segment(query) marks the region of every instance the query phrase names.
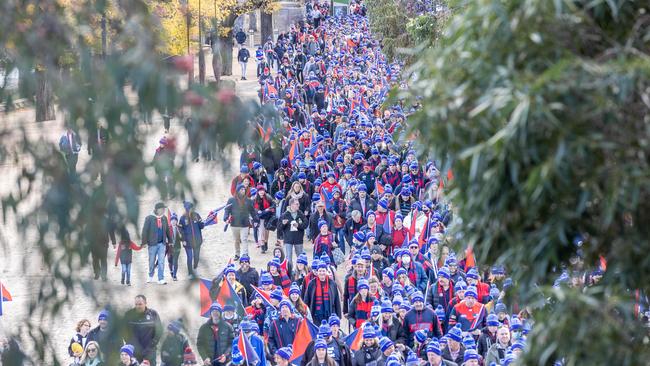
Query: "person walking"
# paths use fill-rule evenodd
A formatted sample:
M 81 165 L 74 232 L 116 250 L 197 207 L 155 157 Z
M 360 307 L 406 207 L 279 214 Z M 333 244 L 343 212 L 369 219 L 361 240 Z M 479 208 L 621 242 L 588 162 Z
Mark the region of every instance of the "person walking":
M 156 362 L 157 346 L 163 334 L 163 327 L 158 313 L 153 309 L 147 307 L 147 300 L 145 296 L 140 294 L 135 297 L 134 308 L 128 310 L 124 317 L 124 321 L 126 326 L 126 338 L 127 343 L 133 345 L 133 354 L 130 355 L 142 363 L 144 359 L 149 362 L 151 366 L 156 366 Z
M 199 214 L 194 209 L 194 204 L 186 201 L 184 204 L 185 211 L 179 220 L 179 226 L 183 240 L 185 243 L 185 249 L 187 257 L 187 261 L 188 273 L 192 279 L 195 275 L 195 271 L 199 265 L 201 247 L 203 242 L 202 233 L 201 231 L 204 227 L 204 223 Z M 173 280 L 177 280 L 175 276 Z
M 198 353 L 204 365 L 226 365 L 231 357 L 231 348 L 234 337 L 234 330 L 232 326 L 221 318 L 223 310 L 219 304 L 215 302 L 210 308 L 210 317 L 199 329 L 196 342 Z
M 165 366 L 180 366 L 183 361 L 184 353 L 186 348 L 189 347 L 189 342 L 186 336 L 181 331 L 183 327 L 181 322 L 177 320 L 172 320 L 167 327 L 167 333 L 162 343 L 160 351 L 161 360 L 161 364 Z
M 340 318 L 341 316 L 341 304 L 338 287 L 335 281 L 331 279 L 328 274 L 328 264 L 320 262 L 319 264 L 316 278 L 310 281 L 306 289 L 304 296 L 305 303 L 309 306 L 311 314 L 315 324 L 321 324 L 323 320 L 329 320 L 330 315 L 335 314 Z
M 236 186 L 235 196 L 228 200 L 224 215 L 224 222 L 229 223 L 234 237 L 235 253 L 235 260 L 240 260 L 240 254 L 248 254 L 248 239 L 249 227 L 251 224 L 251 219 L 256 222 L 257 214 L 253 205 L 253 201 L 246 196 L 246 187 L 241 183 Z
M 147 246 L 149 257 L 149 274 L 148 283 L 154 282 L 153 278 L 157 262 L 158 274 L 158 284 L 166 284 L 164 277 L 164 265 L 166 245 L 171 242 L 170 229 L 167 217 L 163 214 L 166 207 L 165 203 L 159 202 L 155 204 L 153 213 L 146 217 L 142 230 L 142 247 Z
M 241 68 L 241 80 L 247 80 L 246 77 L 246 72 L 248 60 L 250 57 L 250 53 L 248 49 L 243 46 L 239 49 L 238 53 L 237 58 Z
M 286 254 L 288 263 L 292 263 L 293 252 L 295 249 L 296 256 L 300 255 L 303 251 L 303 244 L 304 232 L 307 227 L 308 223 L 307 219 L 300 210 L 300 202 L 296 199 L 290 199 L 288 210 L 281 216 L 278 229 L 282 232 L 284 242 L 285 254 Z
M 76 164 L 77 166 L 79 152 L 81 151 L 81 140 L 79 136 L 71 127 L 67 127 L 65 133 L 60 137 L 59 142 L 59 148 L 62 154 L 64 155 L 68 170 L 69 174 L 72 176 L 76 176 Z

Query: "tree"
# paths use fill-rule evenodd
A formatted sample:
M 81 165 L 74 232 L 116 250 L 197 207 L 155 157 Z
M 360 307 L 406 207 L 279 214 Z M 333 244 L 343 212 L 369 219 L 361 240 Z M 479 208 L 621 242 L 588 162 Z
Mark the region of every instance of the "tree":
M 63 305 L 72 301 L 82 292 L 95 301 L 96 308 L 105 306 L 99 300 L 104 293 L 111 299 L 110 289 L 99 288 L 78 274 L 90 266 L 90 249 L 102 240 L 104 223 L 134 230 L 141 214 L 137 203 L 144 190 L 152 188 L 161 192 L 165 186 L 162 178 L 148 175 L 156 166 L 147 157 L 146 135 L 140 125 L 144 116 L 156 116 L 167 111 L 191 115 L 191 126 L 198 139 L 219 153 L 235 142 L 245 143 L 252 133 L 252 127 L 246 128 L 256 110 L 253 103 L 244 105 L 230 90 L 216 90 L 195 84 L 188 90 L 180 88 L 180 75 L 193 67 L 183 59 L 172 65 L 162 59 L 160 52 L 167 44 L 159 31 L 161 18 L 152 14 L 149 3 L 142 0 L 112 2 L 114 18 L 109 17 L 110 51 L 103 60 L 97 46 L 102 41 L 91 32 L 101 16 L 108 1 L 76 2 L 71 6 L 60 0 L 5 0 L 0 3 L 0 48 L 6 70 L 18 69 L 25 88 L 34 96 L 39 78 L 45 77 L 58 110 L 65 118 L 66 124 L 79 132 L 80 136 L 92 136 L 99 121 L 104 121 L 110 138 L 102 154 L 93 154 L 89 163 L 79 168 L 76 174 L 69 174 L 56 142 L 32 138 L 16 130 L 20 123 L 8 123 L 0 125 L 0 135 L 16 137 L 4 139 L 0 149 L 0 173 L 8 179 L 16 179 L 16 189 L 1 192 L 3 226 L 17 227 L 21 242 L 34 243 L 51 276 L 32 280 L 40 295 L 30 303 L 26 322 L 17 329 L 11 329 L 15 336 L 28 335 L 35 349 L 29 354 L 32 364 L 58 365 L 65 361 L 54 359 L 52 330 L 42 324 L 45 316 L 54 319 L 64 310 Z M 186 176 L 186 154 L 181 153 L 172 173 L 180 199 L 191 198 L 193 194 Z M 94 179 L 94 164 L 100 161 L 110 173 L 101 181 Z M 5 102 L 13 97 L 4 88 L 0 88 L 0 101 Z M 115 355 L 109 355 L 106 364 L 116 364 Z M 123 323 L 116 313 L 114 320 L 117 327 Z M 1 120 L 11 119 L 2 111 Z
M 398 49 L 402 48 L 406 49 L 413 46 L 411 38 L 404 25 L 408 23 L 409 19 L 409 15 L 400 4 L 400 2 L 392 0 L 367 0 L 366 3 L 368 10 L 368 18 L 372 32 L 380 39 L 384 52 L 389 59 L 394 59 L 398 53 Z
M 516 285 L 506 297 L 507 303 L 527 304 L 535 322 L 523 364 L 550 364 L 564 357 L 566 364 L 633 365 L 646 364 L 650 356 L 647 327 L 634 315 L 635 290 L 650 291 L 650 231 L 650 170 L 648 164 L 650 129 L 650 57 L 648 4 L 630 0 L 615 1 L 479 0 L 464 3 L 463 9 L 452 18 L 438 46 L 423 53 L 412 68 L 410 92 L 402 95 L 422 103 L 423 109 L 411 117 L 413 131 L 418 131 L 419 141 L 432 156 L 453 167 L 454 176 L 448 196 L 456 206 L 463 223 L 453 228 L 459 249 L 470 244 L 482 263 L 505 263 Z M 572 286 L 551 286 L 564 270 L 573 277 L 571 258 L 582 257 L 588 268 L 594 268 L 602 256 L 607 262 L 607 270 L 601 283 L 581 291 Z

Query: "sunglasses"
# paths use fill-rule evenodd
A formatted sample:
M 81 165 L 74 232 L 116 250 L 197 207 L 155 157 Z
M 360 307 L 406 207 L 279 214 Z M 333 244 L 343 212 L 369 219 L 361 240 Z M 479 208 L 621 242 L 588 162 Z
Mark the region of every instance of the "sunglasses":
M 87 352 L 95 352 L 98 350 L 94 348 L 89 348 L 88 347 Z

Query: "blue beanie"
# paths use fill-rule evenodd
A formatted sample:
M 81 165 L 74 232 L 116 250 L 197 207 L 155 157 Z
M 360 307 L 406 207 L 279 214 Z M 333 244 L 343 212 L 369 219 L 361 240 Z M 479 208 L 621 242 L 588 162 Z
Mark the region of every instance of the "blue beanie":
M 475 286 L 468 286 L 467 290 L 465 292 L 465 297 L 471 296 L 472 297 L 475 299 L 479 299 L 478 298 L 477 290 Z
M 247 254 L 242 254 L 242 255 L 239 260 L 240 264 L 242 262 L 246 262 L 250 263 L 250 256 Z
M 420 343 L 424 343 L 428 337 L 428 333 L 426 330 L 422 329 L 415 331 L 415 340 L 416 340 Z
M 382 352 L 384 352 L 389 348 L 395 344 L 387 337 L 382 337 L 379 342 L 379 345 Z
M 291 347 L 282 347 L 276 351 L 276 354 L 283 359 L 288 360 L 292 357 L 293 353 L 293 351 Z
M 462 331 L 459 323 L 456 326 L 451 328 L 447 334 L 447 338 L 457 342 L 462 342 Z
M 167 329 L 172 332 L 172 333 L 177 334 L 179 333 L 182 327 L 182 324 L 177 320 L 172 320 L 168 325 Z
M 393 268 L 387 267 L 382 272 L 382 276 L 385 276 L 391 279 L 392 281 L 394 278 L 394 273 L 392 269 Z
M 213 311 L 219 311 L 217 312 L 222 313 L 223 309 L 221 307 L 219 303 L 215 302 L 213 302 L 210 307 L 210 314 Z
M 290 312 L 293 308 L 291 302 L 285 299 L 280 302 L 278 308 L 280 309 L 285 306 L 289 308 Z
M 275 197 L 277 200 L 281 200 L 284 199 L 285 195 L 286 194 L 282 191 L 279 191 L 275 193 Z
M 357 290 L 359 291 L 363 289 L 369 290 L 369 285 L 367 280 L 365 279 L 360 279 L 357 284 Z
M 308 261 L 306 253 L 302 252 L 298 257 L 296 262 L 298 263 L 296 264 L 301 264 L 308 265 Z
M 240 167 L 240 173 L 249 173 L 249 168 L 245 165 L 244 165 Z
M 495 305 L 495 307 L 494 311 L 496 314 L 503 313 L 507 313 L 507 310 L 506 305 L 500 302 Z
M 500 295 L 500 292 L 498 288 L 495 284 L 492 284 L 490 289 L 489 291 L 489 295 L 492 300 L 496 301 Z
M 105 310 L 101 310 L 98 316 L 98 321 L 104 320 L 108 320 L 109 316 L 110 315 L 108 311 L 104 309 Z
M 436 307 L 435 312 L 438 318 L 441 322 L 446 318 L 446 314 L 444 309 L 442 305 L 440 304 L 438 304 L 437 309 Z
M 428 344 L 426 350 L 427 353 L 433 353 L 440 356 L 442 353 L 441 348 L 440 350 L 440 345 L 437 339 L 435 338 L 433 338 Z
M 414 303 L 420 301 L 420 302 L 424 302 L 424 296 L 421 291 L 417 291 L 413 294 L 412 298 L 412 302 Z
M 340 321 L 339 317 L 335 314 L 333 314 L 329 317 L 328 321 L 328 325 L 329 323 L 330 327 L 334 325 L 339 325 L 340 327 Z
M 269 285 L 273 284 L 273 280 L 271 275 L 267 272 L 262 273 L 262 274 L 260 278 L 260 284 L 263 285 Z
M 393 309 L 391 304 L 389 300 L 386 300 L 382 302 L 381 307 L 381 313 L 393 313 Z
M 135 352 L 134 346 L 130 344 L 126 344 L 120 348 L 120 353 L 125 353 L 129 355 L 130 357 L 134 357 L 134 350 Z
M 487 322 L 486 320 L 487 326 L 498 326 L 499 324 L 498 318 L 497 315 L 492 313 L 487 316 Z
M 419 364 L 419 360 L 417 356 L 414 352 L 410 352 L 406 360 L 406 366 L 418 366 Z
M 475 351 L 477 350 L 470 349 L 465 351 L 463 359 L 463 362 L 466 362 L 470 360 L 479 360 L 479 357 L 477 352 Z
M 318 335 L 323 337 L 324 338 L 330 337 L 332 335 L 332 331 L 330 327 L 330 326 L 326 320 L 322 320 L 322 322 L 318 330 Z
M 277 288 L 270 293 L 270 298 L 274 300 L 281 301 L 283 297 L 283 293 L 281 289 Z
M 319 268 L 320 266 L 320 260 L 316 258 L 312 261 L 311 267 L 313 271 L 314 270 L 315 270 Z
M 315 343 L 314 345 L 314 349 L 327 349 L 327 345 L 324 339 L 320 338 L 318 338 Z
M 363 333 L 363 339 L 375 338 L 375 336 L 376 336 L 374 327 L 369 323 L 365 324 L 362 329 Z
M 300 289 L 296 283 L 292 283 L 292 284 L 289 290 L 289 295 L 294 294 L 294 293 L 299 295 L 301 294 L 301 290 Z

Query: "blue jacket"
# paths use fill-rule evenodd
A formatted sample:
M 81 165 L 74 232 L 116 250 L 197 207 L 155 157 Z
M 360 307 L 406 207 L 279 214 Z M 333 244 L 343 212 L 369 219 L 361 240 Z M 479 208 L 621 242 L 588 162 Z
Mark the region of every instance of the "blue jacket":
M 179 225 L 183 240 L 189 245 L 194 248 L 202 244 L 203 240 L 201 231 L 204 227 L 204 224 L 199 214 L 195 212 L 191 212 L 192 218 L 191 223 L 186 213 L 182 215 L 179 220 Z
M 271 355 L 273 354 L 280 348 L 292 345 L 299 326 L 299 319 L 296 317 L 292 317 L 288 319 L 280 318 L 272 322 L 269 331 L 268 344 Z
M 422 264 L 412 259 L 410 263 L 414 266 L 415 276 L 415 281 L 411 280 L 412 284 L 420 291 L 423 293 L 426 293 L 428 278 L 426 273 Z M 401 266 L 398 266 L 396 262 L 393 267 L 395 274 Z M 410 268 L 405 268 L 408 272 Z

